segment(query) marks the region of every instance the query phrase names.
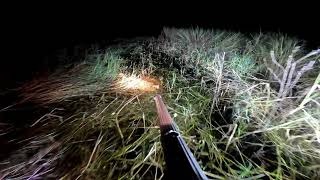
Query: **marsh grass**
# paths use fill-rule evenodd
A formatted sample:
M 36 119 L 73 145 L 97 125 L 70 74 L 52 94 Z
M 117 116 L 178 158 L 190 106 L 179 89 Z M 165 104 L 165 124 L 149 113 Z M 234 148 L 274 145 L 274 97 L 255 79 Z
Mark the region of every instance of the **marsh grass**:
M 282 35 L 262 35 L 247 37 L 238 33 L 206 30 L 198 28 L 192 29 L 181 29 L 165 28 L 160 38 L 121 44 L 115 48 L 99 51 L 93 51 L 87 55 L 84 62 L 59 71 L 46 78 L 34 80 L 20 88 L 23 102 L 31 101 L 40 104 L 39 108 L 51 109 L 46 116 L 33 122 L 33 126 L 44 127 L 51 121 L 50 129 L 40 133 L 35 139 L 50 134 L 57 134 L 49 137 L 51 143 L 59 142 L 58 150 L 49 157 L 57 161 L 43 177 L 53 174 L 64 179 L 163 179 L 165 167 L 160 141 L 160 134 L 153 99 L 154 93 L 161 93 L 172 117 L 179 127 L 180 132 L 207 176 L 213 179 L 279 179 L 314 178 L 318 176 L 320 155 L 319 92 L 319 50 L 308 53 L 298 41 Z M 157 77 L 162 87 L 156 92 L 128 92 L 120 86 L 115 86 L 119 73 Z M 30 175 L 23 172 L 16 174 L 15 163 L 8 157 L 4 177 L 16 177 L 20 179 Z M 47 149 L 48 143 L 34 145 L 39 149 Z M 37 150 L 30 148 L 27 153 L 36 154 Z M 29 170 L 36 169 L 41 165 L 35 164 Z M 26 142 L 25 148 L 33 147 Z M 49 165 L 51 161 L 43 161 Z M 296 62 L 295 68 L 291 65 Z M 13 156 L 19 155 L 17 151 Z

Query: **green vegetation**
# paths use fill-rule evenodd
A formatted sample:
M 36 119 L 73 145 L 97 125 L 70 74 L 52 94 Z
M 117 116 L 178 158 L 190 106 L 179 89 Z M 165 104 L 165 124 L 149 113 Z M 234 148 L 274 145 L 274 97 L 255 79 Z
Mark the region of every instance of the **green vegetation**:
M 116 47 L 110 47 L 105 50 L 89 53 L 83 62 L 61 69 L 47 78 L 37 79 L 22 86 L 19 90 L 23 102 L 32 102 L 49 112 L 40 118 L 32 122 L 30 128 L 41 129 L 37 134 L 24 141 L 24 148 L 13 153 L 3 165 L 3 178 L 48 177 L 67 179 L 162 179 L 164 170 L 164 161 L 160 141 L 160 136 L 153 98 L 154 93 L 161 93 L 170 112 L 188 145 L 208 177 L 214 179 L 294 179 L 298 178 L 311 179 L 320 176 L 320 77 L 319 70 L 320 50 L 314 51 L 305 50 L 300 42 L 282 35 L 262 34 L 251 37 L 231 32 L 197 29 L 173 29 L 165 28 L 160 38 L 121 44 Z M 161 81 L 161 88 L 156 92 L 129 92 L 117 85 L 120 73 L 153 77 Z M 20 158 L 18 162 L 11 160 L 27 152 L 29 157 Z

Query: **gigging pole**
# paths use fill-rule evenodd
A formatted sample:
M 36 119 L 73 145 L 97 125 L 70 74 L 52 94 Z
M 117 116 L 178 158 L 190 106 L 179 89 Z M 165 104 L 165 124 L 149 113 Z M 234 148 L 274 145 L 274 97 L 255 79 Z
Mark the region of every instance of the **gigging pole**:
M 192 153 L 178 131 L 177 127 L 173 121 L 160 95 L 156 95 L 154 98 L 156 105 L 157 112 L 160 120 L 161 142 L 163 149 L 167 169 L 167 175 L 169 179 L 200 180 L 207 180 L 208 178 L 206 177 Z

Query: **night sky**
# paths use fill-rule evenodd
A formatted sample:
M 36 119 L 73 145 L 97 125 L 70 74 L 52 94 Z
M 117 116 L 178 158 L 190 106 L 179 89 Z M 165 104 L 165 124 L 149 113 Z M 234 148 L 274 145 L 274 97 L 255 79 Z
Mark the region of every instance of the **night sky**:
M 320 28 L 317 22 L 319 17 L 317 13 L 317 6 L 313 4 L 303 4 L 291 3 L 294 7 L 266 1 L 265 3 L 260 2 L 252 5 L 235 4 L 228 2 L 222 4 L 186 3 L 188 7 L 181 6 L 182 4 L 174 5 L 171 3 L 163 2 L 156 4 L 148 4 L 146 7 L 143 3 L 132 5 L 122 1 L 117 5 L 110 4 L 96 5 L 92 7 L 83 3 L 82 9 L 75 6 L 66 7 L 62 5 L 55 6 L 47 5 L 46 8 L 35 8 L 31 9 L 20 7 L 24 10 L 17 9 L 18 14 L 11 13 L 6 15 L 7 19 L 3 23 L 4 30 L 3 34 L 5 40 L 1 42 L 5 47 L 0 66 L 1 70 L 0 79 L 2 87 L 14 87 L 16 83 L 32 77 L 35 72 L 39 71 L 47 65 L 44 61 L 44 57 L 52 55 L 59 49 L 72 47 L 76 45 L 88 45 L 94 43 L 108 44 L 111 40 L 119 38 L 132 38 L 138 36 L 158 36 L 164 26 L 171 27 L 198 27 L 214 29 L 223 29 L 235 31 L 240 31 L 244 33 L 255 33 L 260 31 L 283 32 L 307 41 L 310 48 L 316 48 L 320 46 Z M 235 6 L 230 7 L 231 3 Z

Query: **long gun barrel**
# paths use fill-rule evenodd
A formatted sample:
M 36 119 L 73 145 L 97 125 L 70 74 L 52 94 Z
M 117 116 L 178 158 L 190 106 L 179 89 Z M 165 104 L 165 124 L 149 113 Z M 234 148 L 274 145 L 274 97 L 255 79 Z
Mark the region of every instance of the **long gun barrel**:
M 161 142 L 163 149 L 167 170 L 167 174 L 169 179 L 175 179 L 206 180 L 208 179 L 203 172 L 195 158 L 185 142 L 181 136 L 176 125 L 172 119 L 160 95 L 155 95 L 154 99 L 156 103 L 157 112 L 160 120 Z

